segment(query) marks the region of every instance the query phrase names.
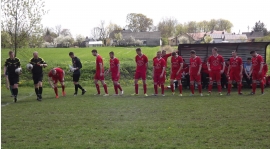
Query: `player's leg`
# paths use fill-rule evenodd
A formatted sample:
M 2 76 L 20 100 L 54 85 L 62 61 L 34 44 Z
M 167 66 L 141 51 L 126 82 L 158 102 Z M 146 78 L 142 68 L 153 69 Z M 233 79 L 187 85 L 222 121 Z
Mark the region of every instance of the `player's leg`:
M 242 95 L 242 91 L 241 93 L 242 87 L 242 76 L 239 75 L 241 74 L 237 72 L 235 75 L 235 79 L 237 83 L 238 93 L 240 95 Z
M 137 71 L 134 76 L 134 80 L 135 92 L 134 94 L 130 94 L 133 95 L 138 95 L 138 80 L 140 79 L 140 75 Z
M 208 92 L 209 94 L 207 95 L 210 95 L 212 90 L 213 84 L 213 82 L 215 78 L 214 79 L 215 75 L 214 77 L 214 73 L 215 72 L 211 71 L 209 73 L 209 79 Z
M 170 79 L 170 85 L 173 96 L 175 94 L 174 89 L 175 89 L 174 86 L 174 80 L 176 77 L 175 78 L 175 73 L 173 72 L 171 72 Z
M 232 81 L 235 80 L 234 75 L 233 71 L 232 73 L 231 71 L 228 78 L 228 90 L 227 88 L 228 92 L 227 90 L 227 95 L 230 95 L 232 86 Z
M 158 93 L 158 81 L 159 79 L 157 78 L 160 77 L 155 74 L 154 75 L 154 79 L 153 77 L 154 85 L 154 94 L 152 95 L 156 96 Z
M 53 81 L 54 87 L 54 91 L 57 99 L 58 97 L 59 99 L 58 93 L 57 82 L 58 82 L 57 78 L 54 78 Z
M 198 89 L 201 96 L 203 96 L 202 91 L 201 77 L 201 75 L 197 75 L 195 79 L 195 81 L 196 81 L 198 85 Z
M 265 79 L 263 74 L 259 74 L 260 85 L 261 91 L 262 96 L 264 93 L 264 89 Z
M 182 78 L 182 74 L 180 73 L 178 74 L 176 74 L 176 79 L 178 82 L 178 83 L 179 96 L 182 96 L 182 87 L 183 89 L 181 78 Z
M 141 75 L 143 84 L 144 95 L 147 96 L 149 96 L 147 94 L 147 90 L 146 77 L 146 73 L 142 73 Z
M 41 100 L 42 99 L 43 87 L 43 82 L 42 84 L 43 78 L 43 74 L 39 76 L 38 79 L 38 86 L 39 90 L 38 88 L 39 92 L 39 99 Z
M 259 75 L 257 73 L 253 73 L 252 76 L 252 92 L 251 93 L 252 95 L 255 94 L 257 85 L 257 80 L 259 80 L 257 76 Z
M 118 95 L 118 81 L 113 81 L 115 93 L 115 95 Z
M 102 78 L 102 80 L 100 80 L 103 86 L 105 93 L 104 97 L 105 96 L 108 96 L 108 91 L 107 86 L 104 79 L 104 75 Z
M 34 85 L 35 91 L 37 98 L 37 100 L 41 100 L 39 98 L 39 86 L 38 81 L 39 83 L 38 78 L 38 76 L 33 74 L 32 78 L 33 78 Z
M 194 94 L 194 79 L 195 81 L 194 75 L 189 75 L 190 77 L 190 84 L 191 96 L 195 95 Z
M 12 85 L 12 90 L 14 97 L 14 102 L 17 102 L 18 88 L 18 83 L 19 81 L 17 76 L 9 76 L 9 83 L 11 87 Z
M 161 86 L 161 90 L 162 96 L 165 96 L 164 92 L 165 90 L 164 84 L 165 82 L 165 75 L 161 78 L 159 78 L 159 82 Z
M 100 95 L 100 88 L 98 82 L 98 78 L 97 80 L 95 76 L 94 83 L 95 85 L 97 90 L 97 94 L 94 95 Z
M 217 84 L 219 95 L 223 95 L 221 93 L 222 86 L 221 85 L 221 73 L 218 71 L 215 73 L 216 77 Z
M 86 90 L 79 84 L 80 74 L 77 74 L 77 75 L 74 81 L 76 81 L 76 84 L 78 88 L 82 91 L 82 95 L 84 95 L 86 92 Z
M 59 80 L 62 88 L 62 96 L 66 96 L 65 90 L 65 86 L 64 81 L 61 81 L 64 79 L 61 79 Z

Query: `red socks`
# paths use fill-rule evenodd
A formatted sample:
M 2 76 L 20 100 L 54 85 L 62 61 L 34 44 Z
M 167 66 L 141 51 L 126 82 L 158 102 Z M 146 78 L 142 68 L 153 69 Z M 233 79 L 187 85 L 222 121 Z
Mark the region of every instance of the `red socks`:
M 106 94 L 108 94 L 107 85 L 105 83 L 103 86 Z
M 99 84 L 96 84 L 96 88 L 99 95 L 100 93 L 100 91 Z
M 240 84 L 242 83 L 238 84 L 238 94 L 242 93 L 241 92 L 242 84 Z
M 135 84 L 135 93 L 138 94 L 138 84 Z
M 62 92 L 64 92 L 65 88 L 64 84 L 62 87 Z
M 114 85 L 115 94 L 118 94 L 118 85 Z
M 209 84 L 208 88 L 208 92 L 211 92 L 212 90 L 212 86 L 214 85 L 210 84 Z
M 58 90 L 56 86 L 54 89 L 56 96 L 58 96 Z
M 228 93 L 230 93 L 231 92 L 232 84 L 228 84 Z M 238 86 L 239 88 L 239 85 Z
M 202 85 L 200 85 L 202 84 L 198 85 L 198 89 L 200 94 L 202 93 Z
M 164 93 L 164 85 L 165 84 L 161 85 L 161 89 L 163 95 Z
M 155 94 L 158 94 L 157 85 L 154 85 L 154 88 Z
M 147 92 L 147 85 L 145 84 L 143 85 L 144 93 L 145 95 Z
M 171 87 L 171 91 L 174 92 L 174 85 L 172 84 L 169 86 Z
M 182 94 L 182 84 L 178 86 L 180 94 Z
M 218 92 L 221 92 L 221 84 L 217 85 L 218 89 Z
M 256 83 L 252 83 L 252 92 L 255 93 L 257 84 Z
M 194 85 L 190 84 L 190 89 L 192 93 L 193 95 L 194 93 Z
M 264 91 L 264 81 L 261 81 L 260 85 L 261 89 L 262 94 Z
M 121 92 L 122 90 L 122 89 L 119 83 L 118 86 L 116 87 L 118 87 Z

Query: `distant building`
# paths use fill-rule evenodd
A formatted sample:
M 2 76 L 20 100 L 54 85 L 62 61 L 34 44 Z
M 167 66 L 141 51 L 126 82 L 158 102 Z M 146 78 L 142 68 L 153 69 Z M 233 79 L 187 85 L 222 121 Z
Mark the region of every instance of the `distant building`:
M 112 41 L 111 44 L 117 44 L 124 45 L 129 38 L 132 37 L 136 40 L 140 40 L 141 41 L 143 45 L 148 46 L 160 46 L 161 44 L 161 32 L 157 31 L 153 32 L 133 32 L 130 30 L 116 30 L 111 33 L 110 33 L 109 37 L 111 40 Z M 122 39 L 118 44 L 116 40 L 115 38 L 115 34 L 117 33 L 121 33 L 122 35 Z
M 242 32 L 243 35 L 244 33 L 247 37 L 248 41 L 253 41 L 257 38 L 259 38 L 264 37 L 264 36 L 263 32 L 257 32 L 251 31 L 253 32 Z

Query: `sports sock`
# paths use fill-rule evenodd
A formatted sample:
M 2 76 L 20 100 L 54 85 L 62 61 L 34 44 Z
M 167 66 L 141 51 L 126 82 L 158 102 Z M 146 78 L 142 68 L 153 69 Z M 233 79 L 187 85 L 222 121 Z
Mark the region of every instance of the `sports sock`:
M 252 83 L 252 92 L 255 93 L 257 85 L 256 83 Z
M 80 84 L 77 84 L 78 88 L 82 90 L 84 90 Z
M 171 91 L 174 92 L 174 85 L 172 84 L 169 86 L 171 87 Z
M 39 87 L 39 94 L 42 95 L 43 89 L 43 87 Z
M 119 83 L 118 86 L 116 87 L 118 87 L 121 92 L 122 90 L 122 89 Z
M 194 93 L 194 85 L 190 84 L 190 89 L 192 93 L 193 95 Z
M 18 88 L 14 88 L 13 91 L 14 96 L 16 97 L 18 94 Z
M 138 94 L 138 84 L 135 84 L 135 93 Z
M 147 85 L 145 84 L 143 85 L 144 93 L 145 95 L 147 92 Z
M 56 86 L 54 89 L 56 96 L 58 96 L 58 88 Z
M 158 94 L 158 89 L 157 91 L 158 86 L 156 85 L 154 85 L 154 88 L 155 94 Z
M 65 86 L 63 84 L 62 88 L 62 92 L 66 91 L 65 90 Z
M 199 93 L 202 93 L 202 85 L 200 83 L 198 86 Z
M 212 90 L 212 86 L 214 85 L 210 84 L 209 84 L 208 88 L 208 92 L 211 92 Z
M 107 85 L 105 84 L 103 85 L 105 93 L 108 94 Z
M 118 94 L 118 86 L 116 85 L 114 85 L 115 94 Z
M 161 91 L 163 95 L 164 93 L 164 84 L 161 85 Z
M 264 91 L 264 81 L 261 81 L 260 85 L 261 89 L 262 94 Z
M 39 91 L 39 89 L 37 88 L 35 88 L 35 92 L 38 97 Z
M 241 92 L 242 86 L 241 82 L 239 85 L 238 83 L 238 94 L 242 93 Z
M 219 84 L 217 85 L 219 94 L 221 91 L 221 87 L 222 89 L 221 84 Z
M 182 84 L 178 86 L 180 94 L 182 94 Z
M 75 84 L 75 92 L 77 95 L 78 89 L 78 84 Z
M 96 88 L 99 95 L 100 93 L 100 89 L 99 84 L 96 84 Z
M 230 93 L 231 92 L 232 84 L 229 83 L 228 86 L 228 93 Z M 239 88 L 239 85 L 238 86 Z

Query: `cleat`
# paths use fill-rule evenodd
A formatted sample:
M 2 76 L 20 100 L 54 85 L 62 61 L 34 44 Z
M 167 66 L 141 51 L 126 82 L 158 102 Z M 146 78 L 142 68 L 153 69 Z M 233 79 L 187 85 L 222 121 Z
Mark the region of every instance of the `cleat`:
M 17 101 L 17 97 L 15 95 L 14 97 L 14 103 L 18 102 Z
M 42 100 L 42 95 L 39 95 L 39 99 Z
M 162 94 L 162 96 L 165 96 L 165 94 Z
M 86 91 L 84 88 L 82 91 L 82 95 L 83 95 L 87 92 Z
M 182 97 L 182 94 L 180 94 L 178 95 Z
M 206 95 L 210 96 L 211 94 L 211 92 L 207 92 L 209 93 Z
M 42 100 L 38 94 L 37 100 L 39 101 L 43 101 Z
M 147 97 L 149 95 L 147 94 L 143 94 Z
M 218 94 L 221 96 L 224 94 L 220 93 Z
M 262 92 L 261 95 L 264 95 L 266 93 Z
M 66 94 L 63 90 L 62 95 L 62 96 L 66 96 Z
M 109 94 L 105 94 L 102 96 L 109 96 Z
M 237 94 L 239 95 L 243 95 L 243 93 L 241 92 L 239 93 Z
M 75 92 L 73 96 L 77 96 L 77 92 L 76 94 Z
M 230 96 L 230 93 L 227 93 L 227 96 Z
M 135 94 L 130 94 L 133 96 L 138 96 L 138 94 L 134 93 Z
M 190 96 L 194 96 L 194 94 L 190 94 Z
M 175 92 L 172 92 L 173 97 L 175 94 Z
M 152 96 L 157 96 L 157 94 L 152 94 Z
M 121 95 L 125 94 L 124 93 L 123 89 L 120 94 Z
M 96 93 L 98 94 L 93 94 L 96 96 L 100 96 L 102 94 Z
M 200 95 L 201 96 L 203 96 L 202 92 Z
M 252 92 L 251 91 L 250 95 L 254 95 L 256 93 Z
M 119 96 L 119 94 L 115 94 L 112 96 Z
M 58 100 L 59 96 L 57 94 L 55 98 L 57 98 Z

